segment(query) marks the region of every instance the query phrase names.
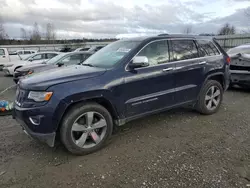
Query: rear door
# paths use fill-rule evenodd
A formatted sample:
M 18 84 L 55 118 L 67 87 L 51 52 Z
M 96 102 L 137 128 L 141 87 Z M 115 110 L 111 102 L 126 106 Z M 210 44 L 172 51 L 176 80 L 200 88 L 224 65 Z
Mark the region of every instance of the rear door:
M 170 56 L 170 60 L 175 63 L 176 67 L 175 68 L 175 76 L 176 84 L 175 89 L 176 87 L 176 92 L 175 99 L 177 104 L 182 104 L 188 102 L 194 101 L 196 99 L 203 81 L 204 73 L 204 69 L 206 64 L 205 60 L 199 58 L 198 50 L 195 41 L 191 39 L 172 39 L 170 41 L 171 51 Z

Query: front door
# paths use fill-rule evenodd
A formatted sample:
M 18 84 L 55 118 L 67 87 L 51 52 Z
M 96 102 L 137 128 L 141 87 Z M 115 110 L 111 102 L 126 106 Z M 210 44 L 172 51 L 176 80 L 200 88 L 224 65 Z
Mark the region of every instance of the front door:
M 154 111 L 160 109 L 169 107 L 175 104 L 175 82 L 173 73 L 175 68 L 175 63 L 169 63 L 169 57 L 168 40 L 161 40 L 159 41 L 155 41 L 150 43 L 139 52 L 137 56 L 146 56 L 149 61 L 149 67 L 143 67 L 128 71 L 125 72 L 123 90 L 122 88 L 123 92 L 126 92 L 124 101 L 125 109 L 125 115 L 127 118 Z

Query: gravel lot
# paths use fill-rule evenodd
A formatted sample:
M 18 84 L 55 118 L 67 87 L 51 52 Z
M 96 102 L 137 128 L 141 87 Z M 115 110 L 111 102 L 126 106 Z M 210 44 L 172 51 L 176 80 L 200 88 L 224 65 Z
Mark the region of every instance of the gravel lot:
M 211 188 L 223 187 L 227 188 L 234 187 L 250 187 L 250 107 L 250 92 L 242 90 L 232 90 L 225 93 L 223 105 L 217 114 L 210 116 L 202 116 L 191 110 L 185 109 L 174 110 L 134 121 L 118 129 L 107 146 L 99 152 L 82 157 L 72 156 L 60 145 L 54 148 L 50 148 L 34 141 L 25 135 L 18 124 L 10 117 L 0 117 L 0 188 L 7 188 L 56 188 L 61 187 L 65 188 L 98 187 L 116 188 L 125 187 L 193 187 L 206 187 Z M 0 91 L 13 84 L 12 78 L 0 76 Z M 16 90 L 13 89 L 0 98 L 12 99 Z

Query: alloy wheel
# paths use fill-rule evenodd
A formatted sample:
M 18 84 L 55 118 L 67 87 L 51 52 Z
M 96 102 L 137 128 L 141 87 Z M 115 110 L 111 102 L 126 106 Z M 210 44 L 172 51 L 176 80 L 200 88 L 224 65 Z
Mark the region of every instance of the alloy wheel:
M 221 98 L 221 94 L 220 89 L 216 86 L 211 86 L 208 90 L 205 96 L 205 104 L 208 110 L 212 111 L 213 110 L 217 108 L 217 107 L 220 103 Z
M 91 148 L 95 146 L 100 143 L 103 139 L 107 131 L 107 123 L 105 119 L 100 113 L 94 111 L 90 111 L 83 114 L 77 118 L 73 124 L 71 131 L 71 133 L 72 139 L 77 146 L 83 148 Z

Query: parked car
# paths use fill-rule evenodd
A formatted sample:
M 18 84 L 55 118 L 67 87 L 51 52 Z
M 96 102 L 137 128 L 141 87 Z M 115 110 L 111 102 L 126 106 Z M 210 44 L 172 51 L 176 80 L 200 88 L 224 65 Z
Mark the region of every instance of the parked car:
M 9 53 L 11 55 L 27 55 L 37 53 L 37 50 L 19 50 Z
M 21 56 L 17 55 L 13 56 L 10 56 L 10 55 L 7 48 L 0 48 L 0 69 L 1 71 L 4 66 L 9 64 L 14 61 L 21 60 L 22 60 Z
M 103 48 L 105 46 L 94 46 L 92 47 L 87 51 L 92 52 L 96 52 Z
M 218 111 L 222 101 L 224 92 L 229 84 L 229 68 L 230 58 L 215 41 L 201 36 L 177 35 L 168 35 L 143 38 L 137 38 L 117 41 L 108 45 L 90 57 L 81 65 L 70 66 L 48 71 L 44 74 L 39 74 L 20 80 L 18 85 L 13 116 L 28 134 L 45 142 L 50 146 L 54 146 L 56 135 L 60 135 L 61 141 L 70 152 L 81 155 L 93 152 L 102 148 L 111 135 L 114 126 L 120 126 L 132 120 L 162 111 L 186 105 L 194 107 L 202 114 L 212 114 Z
M 235 85 L 239 86 L 243 88 L 250 88 L 250 44 L 245 44 L 231 49 L 227 52 L 231 58 L 232 61 L 230 67 L 231 76 L 230 83 L 231 87 L 234 87 Z
M 87 47 L 83 47 L 85 48 L 78 48 L 74 50 L 76 52 L 83 51 L 87 51 L 91 48 Z
M 50 59 L 58 55 L 60 53 L 58 52 L 40 52 L 31 55 L 25 59 L 20 61 L 16 61 L 7 65 L 4 66 L 3 70 L 6 76 L 7 75 L 14 75 L 14 73 L 17 69 L 22 67 L 26 65 L 37 64 L 41 63 Z
M 74 51 L 69 47 L 66 47 L 59 49 L 59 52 L 69 52 Z
M 13 79 L 15 83 L 18 83 L 19 79 L 26 76 L 27 75 L 34 74 L 45 71 L 57 68 L 59 67 L 72 65 L 79 64 L 83 62 L 93 54 L 92 52 L 72 52 L 68 53 L 63 53 L 53 58 L 46 62 L 44 62 L 41 64 L 29 65 L 19 68 L 15 71 Z
M 94 46 L 92 47 L 88 47 L 78 48 L 74 50 L 75 52 L 80 51 L 95 52 L 96 52 L 103 48 L 105 46 Z

